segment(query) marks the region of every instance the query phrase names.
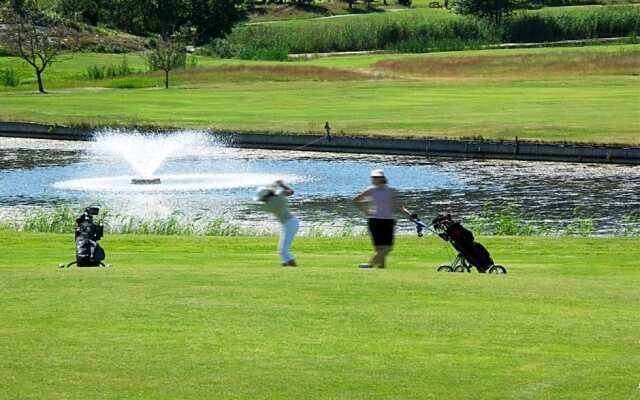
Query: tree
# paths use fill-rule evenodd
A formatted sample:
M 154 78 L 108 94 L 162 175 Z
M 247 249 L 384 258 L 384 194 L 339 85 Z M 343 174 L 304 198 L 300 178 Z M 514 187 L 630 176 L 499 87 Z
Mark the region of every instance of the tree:
M 161 70 L 165 72 L 165 88 L 169 89 L 169 75 L 170 71 L 176 68 L 184 66 L 186 63 L 186 48 L 185 43 L 181 34 L 174 34 L 173 36 L 166 38 L 159 36 L 156 38 L 154 48 L 146 55 L 149 66 L 153 70 Z
M 99 22 L 102 22 L 103 18 L 104 8 L 100 0 L 60 0 L 57 6 L 57 10 L 62 15 L 69 18 L 78 19 L 90 25 L 97 26 Z
M 137 35 L 146 35 L 151 33 L 160 34 L 160 32 L 155 30 L 158 25 L 152 23 L 155 18 L 155 10 L 156 2 L 149 0 L 113 0 L 103 2 L 104 23 L 112 27 Z
M 245 11 L 243 7 L 243 0 L 189 0 L 188 23 L 195 31 L 195 38 L 197 43 L 206 43 L 213 39 L 222 37 L 231 32 L 232 27 L 238 22 L 243 19 L 245 15 Z
M 54 63 L 69 40 L 69 32 L 62 26 L 45 18 L 34 3 L 16 2 L 21 7 L 6 7 L 0 11 L 3 22 L 7 25 L 0 35 L 0 42 L 11 51 L 18 55 L 34 68 L 38 84 L 39 93 L 46 93 L 43 82 L 42 74 L 50 65 Z
M 509 16 L 515 10 L 521 7 L 525 2 L 525 0 L 456 0 L 455 2 L 454 9 L 457 13 L 465 15 L 474 15 L 486 19 L 496 26 L 501 26 L 505 18 Z
M 230 32 L 232 27 L 245 16 L 247 0 L 59 0 L 57 8 L 62 15 L 68 18 L 80 18 L 84 21 L 93 25 L 100 23 L 138 35 L 158 34 L 166 39 L 175 33 L 185 29 L 189 31 L 191 37 L 197 44 L 206 43 L 213 39 L 221 37 Z M 33 1 L 31 0 L 9 0 L 13 1 Z

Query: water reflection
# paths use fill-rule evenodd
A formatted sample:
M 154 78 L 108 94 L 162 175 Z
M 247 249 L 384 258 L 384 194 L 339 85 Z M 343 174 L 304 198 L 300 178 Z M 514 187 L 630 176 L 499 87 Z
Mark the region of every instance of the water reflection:
M 371 169 L 383 167 L 393 186 L 401 190 L 402 197 L 409 207 L 426 216 L 432 216 L 440 212 L 449 212 L 463 218 L 490 210 L 497 210 L 508 207 L 535 220 L 564 221 L 573 217 L 576 209 L 593 218 L 599 232 L 611 232 L 624 216 L 640 211 L 640 169 L 636 167 L 561 163 L 539 163 L 515 161 L 436 159 L 400 156 L 384 156 L 234 149 L 212 146 L 208 150 L 194 155 L 170 158 L 159 169 L 158 174 L 205 174 L 210 177 L 232 173 L 298 177 L 297 193 L 291 200 L 292 207 L 307 225 L 313 223 L 340 228 L 362 225 L 362 217 L 351 203 L 350 198 L 368 185 L 368 174 Z M 99 202 L 120 214 L 159 217 L 169 215 L 179 208 L 187 218 L 204 219 L 217 217 L 249 224 L 262 223 L 270 219 L 252 200 L 253 186 L 238 184 L 211 190 L 193 188 L 185 192 L 165 192 L 161 190 L 135 194 L 117 191 L 103 192 L 99 183 L 84 190 L 72 190 L 58 184 L 70 180 L 131 175 L 128 165 L 113 156 L 89 153 L 87 143 L 38 140 L 0 139 L 0 214 L 21 215 L 33 208 L 50 208 L 58 204 L 78 206 Z M 402 229 L 411 230 L 410 224 L 403 224 Z

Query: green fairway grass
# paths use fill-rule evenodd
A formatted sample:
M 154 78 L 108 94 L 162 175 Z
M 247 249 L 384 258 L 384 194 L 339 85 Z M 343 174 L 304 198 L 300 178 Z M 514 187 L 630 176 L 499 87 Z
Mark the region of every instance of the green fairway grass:
M 130 124 L 176 127 L 271 132 L 319 133 L 328 119 L 336 134 L 393 136 L 400 137 L 478 137 L 502 139 L 518 138 L 536 140 L 639 144 L 640 45 L 600 46 L 602 47 L 473 51 L 414 55 L 395 54 L 329 58 L 284 63 L 278 62 L 227 60 L 199 57 L 197 66 L 176 71 L 172 76 L 173 88 L 161 91 L 162 77 L 156 73 L 140 73 L 116 79 L 94 80 L 83 78 L 87 65 L 120 63 L 121 55 L 96 55 L 82 54 L 56 64 L 46 73 L 51 94 L 38 96 L 28 85 L 0 90 L 0 115 L 3 120 L 95 125 Z M 127 57 L 133 69 L 143 69 L 141 56 L 133 54 Z M 0 70 L 7 65 L 18 65 L 16 58 L 4 57 L 0 59 Z M 22 65 L 19 75 L 28 74 L 28 69 Z
M 87 75 L 87 69 L 92 66 L 97 66 L 120 65 L 125 58 L 131 69 L 137 72 L 143 72 L 147 71 L 145 59 L 138 53 L 124 54 L 73 53 L 75 54 L 64 54 L 51 65 L 44 73 L 45 83 L 50 83 L 52 87 L 71 86 L 76 81 L 75 85 L 86 85 L 88 80 Z M 28 83 L 35 83 L 35 75 L 31 66 L 18 57 L 0 57 L 0 70 L 7 69 L 11 69 L 15 70 L 19 78 Z M 0 86 L 0 90 L 5 89 L 11 89 Z
M 297 238 L 293 248 L 301 267 L 287 269 L 278 266 L 275 237 L 257 238 L 131 236 L 111 235 L 102 240 L 112 269 L 57 269 L 57 263 L 72 260 L 74 247 L 71 235 L 0 232 L 0 365 L 1 399 L 542 399 L 637 399 L 640 368 L 638 302 L 640 243 L 638 238 L 482 238 L 496 260 L 510 268 L 507 276 L 434 272 L 436 266 L 450 259 L 443 242 L 435 238 L 400 237 L 386 270 L 361 270 L 355 267 L 370 254 L 368 238 Z

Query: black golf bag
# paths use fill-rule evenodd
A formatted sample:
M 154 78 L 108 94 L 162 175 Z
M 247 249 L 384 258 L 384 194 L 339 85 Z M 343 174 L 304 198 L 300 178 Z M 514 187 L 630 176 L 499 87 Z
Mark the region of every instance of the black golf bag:
M 432 224 L 435 230 L 442 239 L 451 243 L 454 248 L 472 265 L 476 267 L 478 271 L 482 273 L 486 271 L 495 264 L 489 253 L 483 245 L 475 241 L 472 232 L 465 228 L 458 222 L 452 220 L 450 215 L 440 215 L 433 220 Z
M 76 221 L 77 226 L 75 230 L 76 256 L 76 263 L 78 267 L 95 267 L 102 266 L 106 255 L 104 251 L 98 242 L 103 236 L 103 226 L 93 223 L 93 216 L 98 215 L 99 209 L 94 207 L 89 207 L 84 212 Z M 71 262 L 67 267 L 73 264 Z

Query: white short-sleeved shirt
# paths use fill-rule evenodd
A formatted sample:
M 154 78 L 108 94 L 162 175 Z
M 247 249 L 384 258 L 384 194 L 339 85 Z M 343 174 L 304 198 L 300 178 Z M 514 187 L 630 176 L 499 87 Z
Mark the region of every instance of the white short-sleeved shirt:
M 373 186 L 367 189 L 364 194 L 372 199 L 373 207 L 368 210 L 368 215 L 370 218 L 381 219 L 394 219 L 394 214 L 397 208 L 397 190 L 387 185 L 383 185 L 381 186 Z

